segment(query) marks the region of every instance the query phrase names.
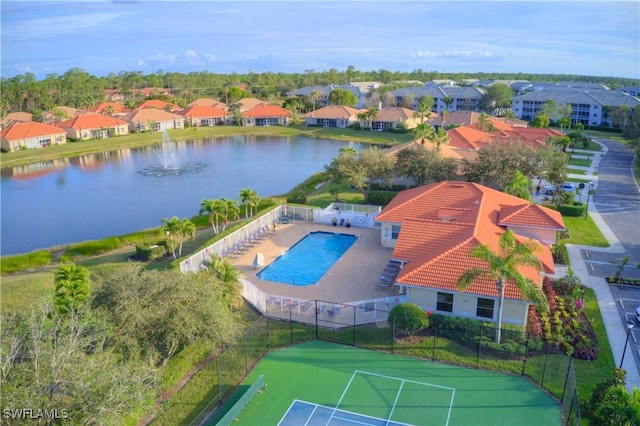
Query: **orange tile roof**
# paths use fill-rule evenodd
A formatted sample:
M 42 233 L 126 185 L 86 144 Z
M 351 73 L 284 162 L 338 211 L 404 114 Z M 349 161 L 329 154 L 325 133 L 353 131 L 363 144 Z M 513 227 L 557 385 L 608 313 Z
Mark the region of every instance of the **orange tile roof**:
M 13 124 L 1 130 L 1 136 L 9 141 L 52 135 L 57 134 L 65 134 L 64 130 L 58 127 L 37 122 L 22 122 Z
M 108 108 L 112 107 L 114 112 L 119 113 L 130 112 L 131 110 L 127 108 L 122 104 L 117 102 L 102 102 L 96 106 L 89 109 L 89 111 L 101 114 L 105 113 Z
M 180 114 L 190 118 L 209 117 L 224 117 L 227 115 L 227 111 L 208 105 L 194 105 L 184 110 Z
M 156 99 L 152 100 L 146 100 L 135 109 L 148 109 L 153 108 L 157 109 L 164 110 L 169 106 L 173 112 L 174 111 L 182 109 L 176 104 L 171 104 L 171 103 Z
M 477 150 L 495 140 L 495 137 L 488 133 L 483 132 L 471 127 L 462 126 L 451 129 L 446 132 L 449 137 L 449 145 L 454 148 L 471 149 Z
M 55 125 L 62 128 L 83 129 L 96 129 L 104 127 L 113 127 L 121 125 L 126 125 L 127 123 L 123 120 L 107 116 L 96 114 L 88 114 L 74 117 L 70 119 L 58 123 Z
M 519 198 L 474 183 L 472 182 L 442 182 L 402 191 L 376 216 L 376 221 L 401 224 L 401 229 L 393 254 L 393 258 L 408 261 L 397 278 L 397 283 L 410 286 L 434 288 L 457 291 L 456 282 L 462 273 L 472 268 L 487 268 L 485 262 L 469 257 L 473 247 L 483 244 L 497 251 L 500 235 L 509 227 L 551 230 L 564 229 L 563 221 L 558 212 L 528 202 Z M 489 279 L 478 279 L 466 292 L 497 297 L 496 283 Z M 554 267 L 549 247 L 539 244 L 540 249 L 536 252 L 545 271 L 553 273 Z M 510 282 L 505 289 L 505 297 L 517 299 L 523 298 L 514 284 Z M 535 268 L 525 267 L 520 270 L 527 277 L 540 284 L 539 272 Z M 536 241 L 517 234 L 517 241 Z
M 262 104 L 250 109 L 243 113 L 243 116 L 249 118 L 264 118 L 283 117 L 287 117 L 291 115 L 291 112 L 283 108 L 276 105 Z

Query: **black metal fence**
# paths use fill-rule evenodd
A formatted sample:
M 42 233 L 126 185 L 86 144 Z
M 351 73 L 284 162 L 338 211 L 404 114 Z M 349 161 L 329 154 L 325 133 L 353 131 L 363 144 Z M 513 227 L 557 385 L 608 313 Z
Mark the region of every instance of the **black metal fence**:
M 209 404 L 191 424 L 203 424 L 205 419 L 212 416 L 211 423 L 223 414 L 214 412 L 232 394 L 234 389 L 268 351 L 273 348 L 290 346 L 312 340 L 324 340 L 407 356 L 462 366 L 524 376 L 559 402 L 561 407 L 563 425 L 577 426 L 581 424 L 575 376 L 572 359 L 555 348 L 522 331 L 503 328 L 499 345 L 495 342 L 496 330 L 495 325 L 432 315 L 430 327 L 408 336 L 396 328 L 394 319 L 366 325 L 358 325 L 360 315 L 371 315 L 370 308 L 344 305 L 341 310 L 342 315 L 328 318 L 319 314 L 314 324 L 296 322 L 283 315 L 282 309 L 290 311 L 290 307 L 276 309 L 259 318 L 235 344 L 224 351 L 216 360 L 217 382 L 211 392 L 212 398 Z

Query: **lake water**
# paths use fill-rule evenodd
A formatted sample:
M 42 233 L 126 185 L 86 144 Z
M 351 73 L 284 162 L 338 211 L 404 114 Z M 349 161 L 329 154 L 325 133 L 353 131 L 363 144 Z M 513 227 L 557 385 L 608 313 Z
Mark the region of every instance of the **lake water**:
M 360 151 L 362 144 L 302 137 L 275 137 L 243 136 L 161 143 L 162 135 L 158 133 L 159 145 L 139 149 L 122 150 L 42 163 L 2 170 L 1 191 L 1 255 L 15 254 L 77 242 L 125 234 L 161 225 L 161 218 L 175 216 L 182 219 L 197 215 L 203 199 L 225 198 L 238 200 L 241 188 L 252 188 L 262 197 L 284 194 L 313 174 L 320 171 L 337 155 L 341 147 L 348 144 Z M 162 169 L 163 158 L 168 154 L 171 167 L 177 166 L 182 170 Z

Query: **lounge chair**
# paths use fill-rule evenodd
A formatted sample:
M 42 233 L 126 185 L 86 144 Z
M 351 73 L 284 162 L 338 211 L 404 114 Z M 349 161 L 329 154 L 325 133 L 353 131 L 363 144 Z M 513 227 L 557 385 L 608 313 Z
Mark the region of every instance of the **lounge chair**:
M 345 220 L 346 219 L 342 218 L 339 223 L 339 226 L 344 226 L 345 222 Z

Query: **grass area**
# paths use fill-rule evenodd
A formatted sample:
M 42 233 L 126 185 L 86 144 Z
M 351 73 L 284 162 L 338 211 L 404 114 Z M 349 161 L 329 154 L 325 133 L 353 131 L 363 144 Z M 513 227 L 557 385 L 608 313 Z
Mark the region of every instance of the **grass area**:
M 622 133 L 616 133 L 600 131 L 589 130 L 589 131 L 585 133 L 588 137 L 594 137 L 607 139 L 625 144 L 628 143 L 626 139 L 622 137 Z M 582 148 L 581 146 L 578 148 L 600 151 L 600 149 L 592 149 L 591 146 L 588 148 Z M 599 145 L 592 142 L 590 143 L 596 145 L 599 147 Z
M 242 135 L 302 136 L 387 145 L 393 145 L 409 141 L 413 138 L 411 133 L 370 132 L 360 130 L 294 126 L 278 127 L 248 127 L 226 126 L 214 126 L 183 129 L 168 130 L 170 138 L 177 141 L 183 140 Z M 60 145 L 55 145 L 40 149 L 25 150 L 7 153 L 0 153 L 0 163 L 2 168 L 14 167 L 38 162 L 78 156 L 101 152 L 135 148 L 161 143 L 162 137 L 161 132 L 143 132 L 94 141 L 72 142 Z
M 608 378 L 612 377 L 615 370 L 615 364 L 611 348 L 596 297 L 595 292 L 591 289 L 587 289 L 585 296 L 584 314 L 590 322 L 597 336 L 600 350 L 598 358 L 594 361 L 590 361 L 575 359 L 574 364 L 578 391 L 581 402 L 585 402 L 589 398 L 592 391 L 596 384 Z
M 38 301 L 47 298 L 53 298 L 54 290 L 54 270 L 46 270 L 32 273 L 23 274 L 12 276 L 3 276 L 0 288 L 0 310 L 5 313 L 10 312 L 23 312 L 28 311 L 37 304 Z
M 580 169 L 576 169 L 568 168 L 567 171 L 568 174 L 581 175 L 585 175 L 587 174 L 585 170 Z M 585 180 L 585 182 L 588 182 L 588 180 Z
M 586 220 L 584 217 L 571 217 L 565 216 L 563 219 L 568 232 L 569 237 L 559 241 L 559 244 L 575 244 L 602 247 L 609 247 L 609 244 L 600 231 L 591 217 L 592 216 L 587 216 Z
M 25 270 L 47 266 L 51 263 L 53 257 L 50 251 L 42 250 L 40 251 L 18 255 L 2 257 L 0 260 L 0 270 L 3 275 Z
M 590 167 L 592 162 L 592 159 L 575 158 L 571 158 L 569 161 L 569 165 L 584 167 Z

